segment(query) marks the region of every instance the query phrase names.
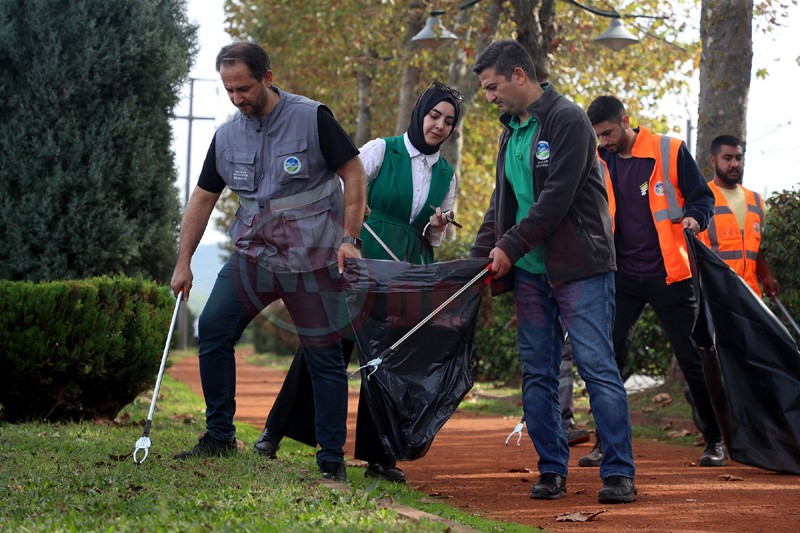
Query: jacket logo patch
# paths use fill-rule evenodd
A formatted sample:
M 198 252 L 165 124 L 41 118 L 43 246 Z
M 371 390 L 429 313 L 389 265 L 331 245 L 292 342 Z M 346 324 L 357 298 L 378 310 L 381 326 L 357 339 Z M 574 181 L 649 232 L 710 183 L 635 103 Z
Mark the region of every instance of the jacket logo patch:
M 758 222 L 754 222 L 754 232 L 757 234 L 759 234 L 761 230 L 760 228 L 760 224 Z
M 648 186 L 648 182 L 646 181 L 639 186 L 641 196 L 646 196 L 647 194 Z
M 548 141 L 540 141 L 537 143 L 535 157 L 541 160 L 548 160 L 550 156 L 550 149 Z
M 664 191 L 664 187 L 663 182 L 659 181 L 655 183 L 654 191 L 657 196 L 664 196 L 665 192 Z
M 248 180 L 249 176 L 249 173 L 245 170 L 235 169 L 233 172 L 233 180 L 243 181 L 244 180 Z
M 284 170 L 289 174 L 296 174 L 300 171 L 302 167 L 302 163 L 297 157 L 293 156 L 289 156 L 284 160 L 283 165 Z

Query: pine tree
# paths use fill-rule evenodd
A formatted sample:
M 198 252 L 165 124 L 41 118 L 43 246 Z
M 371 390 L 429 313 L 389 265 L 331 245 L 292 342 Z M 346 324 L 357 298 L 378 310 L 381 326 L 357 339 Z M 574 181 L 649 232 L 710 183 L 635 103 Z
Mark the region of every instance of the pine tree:
M 175 260 L 179 206 L 169 120 L 197 49 L 196 27 L 187 22 L 185 0 L 71 0 L 65 3 L 48 0 L 0 1 L 0 191 L 0 278 L 20 280 L 71 279 L 103 274 L 121 273 L 168 281 Z

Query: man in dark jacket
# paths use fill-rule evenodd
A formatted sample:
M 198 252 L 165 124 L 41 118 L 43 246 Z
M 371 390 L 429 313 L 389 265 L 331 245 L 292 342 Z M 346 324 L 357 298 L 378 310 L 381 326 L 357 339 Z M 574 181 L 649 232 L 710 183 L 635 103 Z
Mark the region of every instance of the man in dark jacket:
M 628 405 L 621 377 L 615 363 L 611 335 L 614 313 L 614 282 L 615 258 L 609 210 L 592 127 L 584 111 L 560 95 L 552 85 L 538 83 L 530 55 L 515 41 L 505 40 L 492 43 L 477 59 L 473 68 L 489 102 L 496 104 L 504 114 L 499 118 L 504 125 L 497 159 L 495 191 L 471 252 L 472 257 L 490 257 L 495 278 L 494 294 L 513 289 L 516 305 L 519 348 L 523 369 L 523 407 L 529 433 L 539 456 L 540 479 L 532 488 L 531 499 L 555 499 L 565 496 L 569 448 L 560 420 L 558 382 L 563 336 L 559 318 L 570 336 L 579 373 L 585 381 L 595 421 L 607 444 L 600 471 L 603 484 L 598 496 L 601 503 L 633 502 L 636 498 Z

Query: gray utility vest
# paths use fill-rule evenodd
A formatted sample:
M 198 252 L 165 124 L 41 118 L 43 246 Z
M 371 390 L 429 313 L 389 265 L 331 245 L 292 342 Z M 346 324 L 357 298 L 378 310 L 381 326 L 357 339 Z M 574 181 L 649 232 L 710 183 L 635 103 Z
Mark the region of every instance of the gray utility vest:
M 335 263 L 343 232 L 343 195 L 339 177 L 328 167 L 320 149 L 317 116 L 319 103 L 304 97 L 276 89 L 281 99 L 269 114 L 258 119 L 250 119 L 238 112 L 217 130 L 215 139 L 217 171 L 230 189 L 239 196 L 239 206 L 229 232 L 238 250 L 249 259 L 275 272 L 303 272 L 320 269 Z

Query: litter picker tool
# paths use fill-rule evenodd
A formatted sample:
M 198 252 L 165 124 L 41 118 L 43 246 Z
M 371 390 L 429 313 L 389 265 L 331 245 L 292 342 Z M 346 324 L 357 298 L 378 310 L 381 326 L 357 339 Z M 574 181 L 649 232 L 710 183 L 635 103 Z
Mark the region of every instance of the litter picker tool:
M 154 389 L 149 411 L 142 436 L 137 440 L 133 455 L 133 459 L 136 464 L 142 464 L 148 455 L 151 442 L 149 435 L 152 423 L 152 419 L 163 375 L 171 341 L 178 315 L 183 294 L 183 290 L 181 290 L 176 297 L 176 302 L 172 317 L 171 323 L 163 353 L 159 371 Z M 141 449 L 145 453 L 141 459 L 137 459 L 137 455 Z
M 365 221 L 363 226 L 373 237 L 381 246 L 394 261 L 400 261 L 398 257 L 394 254 L 384 242 Z
M 449 297 L 426 317 L 418 323 L 387 349 L 376 358 L 369 361 L 364 365 L 355 370 L 352 375 L 354 375 L 363 368 L 369 367 L 373 370 L 367 376 L 366 380 L 376 371 L 378 367 L 388 355 L 395 351 L 399 346 L 425 324 L 459 296 L 488 273 L 489 275 L 485 282 L 488 283 L 492 278 L 491 267 L 492 263 L 489 263 L 486 268 L 482 270 L 462 287 Z
M 772 299 L 773 301 L 778 307 L 787 319 L 791 324 L 796 332 L 800 337 L 800 328 L 798 325 L 778 298 L 777 296 L 773 296 Z
M 518 435 L 517 440 L 517 446 L 520 446 L 521 441 L 522 437 L 522 432 L 525 420 L 524 416 L 523 416 L 512 432 L 508 436 L 505 441 L 505 446 L 508 446 L 510 439 L 516 434 Z

